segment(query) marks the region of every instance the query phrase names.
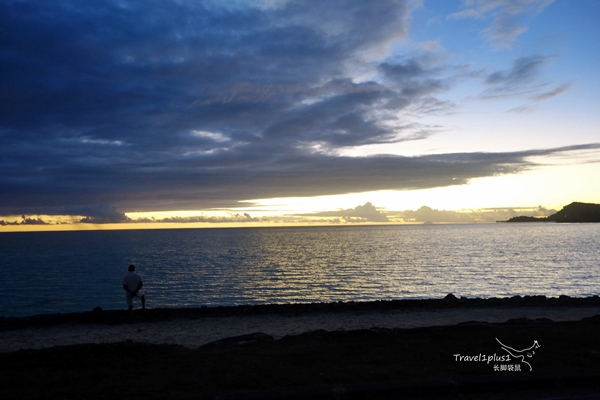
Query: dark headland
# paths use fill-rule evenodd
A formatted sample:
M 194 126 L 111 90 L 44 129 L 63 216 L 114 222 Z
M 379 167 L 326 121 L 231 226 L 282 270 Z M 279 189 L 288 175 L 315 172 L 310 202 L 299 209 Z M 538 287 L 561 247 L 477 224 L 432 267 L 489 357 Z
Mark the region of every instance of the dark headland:
M 564 207 L 558 212 L 547 217 L 541 217 L 521 216 L 513 217 L 506 221 L 498 221 L 501 222 L 548 222 L 571 223 L 595 223 L 600 222 L 600 204 L 574 202 Z

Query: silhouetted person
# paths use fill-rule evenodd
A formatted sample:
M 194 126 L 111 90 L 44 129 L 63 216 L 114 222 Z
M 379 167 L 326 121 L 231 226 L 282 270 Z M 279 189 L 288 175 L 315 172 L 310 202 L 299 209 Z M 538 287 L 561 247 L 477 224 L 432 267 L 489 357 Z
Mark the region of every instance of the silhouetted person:
M 123 279 L 123 288 L 126 292 L 126 299 L 130 313 L 133 313 L 133 300 L 136 296 L 140 298 L 143 310 L 145 310 L 145 293 L 141 289 L 143 286 L 143 282 L 142 278 L 135 270 L 135 265 L 131 264 L 128 269 L 128 273 Z

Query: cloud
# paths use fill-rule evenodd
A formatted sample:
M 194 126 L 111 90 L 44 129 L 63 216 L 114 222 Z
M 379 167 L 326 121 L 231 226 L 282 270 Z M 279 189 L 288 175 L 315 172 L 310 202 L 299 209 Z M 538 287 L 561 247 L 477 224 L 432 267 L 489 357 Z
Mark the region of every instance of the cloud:
M 537 167 L 530 157 L 566 153 L 579 150 L 600 148 L 598 144 L 559 148 L 501 153 L 471 153 L 439 154 L 410 157 L 394 156 L 356 157 L 331 156 L 323 154 L 270 154 L 234 151 L 220 157 L 215 156 L 183 158 L 165 165 L 162 161 L 143 160 L 99 168 L 92 165 L 72 170 L 68 182 L 57 180 L 52 184 L 35 186 L 35 195 L 44 198 L 47 206 L 41 206 L 28 186 L 14 186 L 10 196 L 3 196 L 0 203 L 8 215 L 19 209 L 29 209 L 43 215 L 45 207 L 57 214 L 87 215 L 83 221 L 92 223 L 124 221 L 123 211 L 145 209 L 149 210 L 192 209 L 233 206 L 240 200 L 256 198 L 310 196 L 391 189 L 406 190 L 466 184 L 473 178 L 515 173 Z M 113 206 L 79 206 L 79 204 L 97 204 L 100 197 Z M 50 207 L 70 201 L 72 207 Z M 89 184 L 90 180 L 96 182 L 95 186 Z
M 559 95 L 565 92 L 570 89 L 572 85 L 570 84 L 562 84 L 552 89 L 552 90 L 541 93 L 530 98 L 533 99 L 531 100 L 538 101 L 545 100 Z
M 485 79 L 484 83 L 490 86 L 480 97 L 489 99 L 493 98 L 520 95 L 535 92 L 540 86 L 535 82 L 541 73 L 541 69 L 546 65 L 552 57 L 544 56 L 532 56 L 530 57 L 522 57 L 515 60 L 510 68 L 506 70 L 496 71 L 488 75 Z
M 45 221 L 40 217 L 35 218 L 27 217 L 26 215 L 22 215 L 21 217 L 21 221 L 10 221 L 0 220 L 0 226 L 5 226 L 32 225 L 45 225 L 49 224 L 49 223 Z
M 114 206 L 102 205 L 97 205 L 95 206 L 87 207 L 81 211 L 87 216 L 80 220 L 81 223 L 98 224 L 115 223 L 130 222 L 131 220 L 123 213 L 118 211 Z
M 37 218 L 29 218 L 24 215 L 22 217 L 22 221 L 19 223 L 22 225 L 45 225 L 48 223 L 44 221 L 39 217 Z
M 559 95 L 569 90 L 571 86 L 570 82 L 556 85 L 552 89 L 548 90 L 549 83 L 544 83 L 540 81 L 543 68 L 556 56 L 547 56 L 535 55 L 537 56 L 521 57 L 516 59 L 508 69 L 495 71 L 485 76 L 484 83 L 489 87 L 480 94 L 479 98 L 483 100 L 499 100 L 509 98 L 520 98 L 525 97 L 535 102 L 543 101 Z M 532 103 L 519 105 L 506 111 L 508 113 L 529 113 L 536 109 Z
M 538 90 L 536 94 L 528 98 L 533 101 L 538 102 L 552 98 L 561 94 L 567 91 L 571 88 L 572 84 L 561 84 L 552 89 L 548 91 L 541 92 Z M 537 108 L 531 104 L 526 104 L 507 110 L 506 113 L 529 113 L 533 112 Z M 538 89 L 541 86 L 543 87 L 544 85 L 537 85 Z
M 506 113 L 511 113 L 524 114 L 533 112 L 535 109 L 535 107 L 531 105 L 524 105 L 520 106 L 507 110 Z
M 490 24 L 484 31 L 485 36 L 496 46 L 510 49 L 520 35 L 527 31 L 526 19 L 540 13 L 548 6 L 554 2 L 554 0 L 463 0 L 464 9 L 458 12 L 449 15 L 448 19 L 462 19 L 469 18 L 484 19 L 493 18 Z
M 408 210 L 397 212 L 389 212 L 390 215 L 394 214 L 408 222 L 439 223 L 463 223 L 490 222 L 505 221 L 513 217 L 520 216 L 534 216 L 538 217 L 551 215 L 557 211 L 552 209 L 547 209 L 541 206 L 536 207 L 480 209 L 470 210 L 443 210 L 433 209 L 427 206 L 423 206 L 417 210 Z
M 350 222 L 354 223 L 359 222 L 390 222 L 386 215 L 386 214 L 376 208 L 371 202 L 368 202 L 363 205 L 360 205 L 352 209 L 339 210 L 333 211 L 328 211 L 310 214 L 303 214 L 303 216 L 328 217 L 340 217 L 346 222 Z
M 489 88 L 480 94 L 480 98 L 487 100 L 500 99 L 511 97 L 519 97 L 526 96 L 531 100 L 538 102 L 560 95 L 570 89 L 571 83 L 560 84 L 549 90 L 546 88 L 551 84 L 539 82 L 542 74 L 542 69 L 556 56 L 537 56 L 522 57 L 515 60 L 510 68 L 493 72 L 489 74 L 485 77 L 484 82 Z M 511 112 L 529 109 L 530 107 L 523 106 L 515 108 Z
M 496 71 L 488 76 L 485 81 L 491 85 L 520 85 L 529 82 L 538 75 L 541 68 L 547 62 L 550 57 L 534 56 L 530 57 L 525 57 L 519 58 L 513 62 L 512 68 L 505 71 Z
M 473 178 L 513 173 L 536 167 L 527 158 L 533 154 L 551 154 L 565 149 L 532 150 L 528 152 L 438 154 L 412 157 L 392 156 L 356 157 L 342 156 L 344 149 L 367 145 L 427 139 L 444 127 L 414 123 L 414 117 L 451 112 L 457 105 L 443 97 L 463 74 L 420 53 L 401 57 L 390 57 L 391 44 L 406 37 L 410 10 L 402 1 L 384 0 L 373 3 L 356 0 L 333 2 L 238 2 L 224 6 L 219 2 L 152 0 L 143 2 L 120 0 L 42 2 L 27 0 L 0 2 L 2 94 L 0 98 L 0 133 L 3 145 L 0 182 L 0 215 L 79 215 L 84 223 L 126 222 L 125 211 L 219 208 L 233 207 L 241 200 L 274 197 L 323 195 L 389 189 L 407 190 L 465 184 Z M 519 92 L 548 59 L 542 56 L 522 59 L 510 69 L 489 75 L 490 96 Z
M 268 222 L 268 218 L 256 218 L 247 213 L 240 214 L 238 213 L 231 213 L 226 216 L 208 216 L 202 215 L 186 217 L 168 217 L 159 219 L 151 218 L 152 219 L 144 218 L 130 220 L 130 222 L 143 223 L 239 223 L 262 222 Z
M 476 222 L 473 215 L 465 213 L 460 213 L 456 211 L 437 210 L 427 206 L 423 206 L 417 210 L 407 210 L 401 213 L 401 215 L 406 222 L 433 222 L 456 223 Z
M 247 1 L 224 7 L 217 3 L 184 1 L 100 1 L 82 4 L 76 1 L 42 2 L 26 1 L 0 3 L 0 18 L 5 36 L 0 67 L 3 79 L 0 115 L 4 153 L 0 166 L 6 172 L 0 180 L 1 192 L 11 194 L 0 199 L 0 215 L 10 209 L 72 209 L 90 223 L 122 221 L 124 216 L 113 213 L 90 213 L 81 209 L 98 204 L 111 205 L 119 209 L 182 206 L 229 206 L 266 186 L 266 193 L 300 191 L 308 185 L 315 171 L 311 164 L 345 172 L 353 160 L 333 158 L 340 148 L 421 139 L 433 134 L 399 119 L 400 113 L 412 106 L 418 112 L 437 112 L 453 105 L 433 96 L 449 88 L 436 69 L 409 59 L 398 65 L 391 60 L 380 62 L 394 41 L 406 37 L 409 9 L 402 1 L 384 0 L 375 5 L 355 0 L 339 2 L 279 2 L 275 7 Z M 418 64 L 411 77 L 400 77 L 401 68 Z M 374 81 L 355 79 L 367 71 L 374 75 Z

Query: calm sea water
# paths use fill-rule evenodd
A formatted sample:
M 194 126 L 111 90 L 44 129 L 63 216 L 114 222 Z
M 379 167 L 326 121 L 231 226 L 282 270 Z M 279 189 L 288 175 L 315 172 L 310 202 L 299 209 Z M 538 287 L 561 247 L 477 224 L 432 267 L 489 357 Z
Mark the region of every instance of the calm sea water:
M 248 304 L 438 298 L 451 292 L 458 296 L 489 298 L 519 295 L 588 296 L 600 293 L 600 224 L 474 224 L 470 225 L 441 225 L 265 228 L 6 233 L 0 234 L 0 316 L 23 316 L 44 313 L 87 311 L 99 306 L 106 310 L 126 308 L 122 280 L 129 264 L 134 262 L 144 279 L 149 307 L 189 307 Z

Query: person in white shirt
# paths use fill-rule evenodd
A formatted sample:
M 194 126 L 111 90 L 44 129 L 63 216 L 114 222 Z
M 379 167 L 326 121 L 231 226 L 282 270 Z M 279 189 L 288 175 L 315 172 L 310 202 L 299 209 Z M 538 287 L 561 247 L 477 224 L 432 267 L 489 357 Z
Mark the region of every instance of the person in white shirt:
M 140 298 L 143 310 L 145 310 L 145 294 L 143 290 L 141 290 L 143 286 L 143 282 L 142 278 L 135 270 L 135 265 L 131 264 L 128 269 L 128 273 L 123 279 L 123 288 L 126 292 L 126 299 L 130 313 L 133 313 L 133 299 L 136 297 Z

